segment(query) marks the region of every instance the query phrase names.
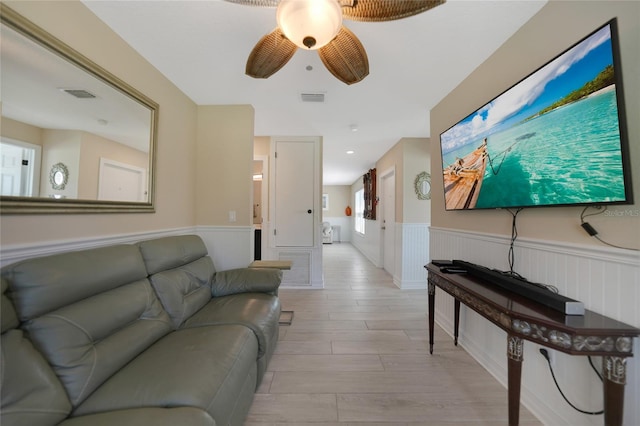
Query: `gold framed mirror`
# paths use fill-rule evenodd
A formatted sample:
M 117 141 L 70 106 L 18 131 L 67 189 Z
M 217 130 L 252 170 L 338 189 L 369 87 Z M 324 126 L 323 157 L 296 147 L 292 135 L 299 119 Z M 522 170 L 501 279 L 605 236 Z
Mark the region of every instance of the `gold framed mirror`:
M 61 213 L 154 212 L 154 171 L 159 105 L 146 96 L 8 7 L 0 3 L 1 21 L 0 30 L 2 42 L 1 59 L 1 114 L 0 138 L 0 214 Z

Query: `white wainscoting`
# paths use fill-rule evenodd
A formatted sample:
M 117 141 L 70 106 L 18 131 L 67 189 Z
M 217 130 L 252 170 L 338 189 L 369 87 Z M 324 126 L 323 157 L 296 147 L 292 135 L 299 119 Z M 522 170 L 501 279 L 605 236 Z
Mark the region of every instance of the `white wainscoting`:
M 395 223 L 395 270 L 393 276 L 394 284 L 401 289 L 426 289 L 426 271 L 423 266 L 429 262 L 429 223 Z M 352 243 L 363 255 L 377 267 L 383 267 L 381 245 L 383 240 L 381 236 L 381 231 L 377 221 L 366 221 L 366 231 L 365 235 L 354 233 Z
M 175 235 L 194 234 L 197 230 L 192 227 L 187 227 L 150 231 L 137 233 L 90 237 L 80 239 L 48 241 L 49 242 L 18 245 L 2 245 L 0 248 L 0 266 L 8 265 L 22 260 L 61 253 L 118 244 L 130 244 L 145 240 L 158 238 Z
M 381 256 L 381 252 L 380 245 L 382 240 L 381 237 L 381 231 L 379 221 L 373 220 L 365 220 L 365 235 L 354 231 L 352 235 L 352 244 L 371 262 L 378 267 L 383 267 Z
M 610 248 L 606 246 L 585 246 L 567 243 L 520 238 L 515 243 L 515 271 L 532 281 L 555 285 L 563 295 L 582 301 L 585 308 L 640 328 L 640 258 L 636 252 Z M 539 352 L 540 345 L 525 341 L 521 397 L 522 403 L 546 425 L 602 425 L 603 415 L 591 416 L 579 413 L 566 404 L 553 384 L 546 362 Z M 461 259 L 489 267 L 508 270 L 509 237 L 431 227 L 430 232 L 430 251 L 432 259 Z M 507 382 L 506 333 L 463 305 L 461 310 L 459 343 L 481 364 L 505 386 Z M 587 357 L 568 355 L 554 351 L 554 371 L 563 391 L 572 403 L 583 410 L 597 411 L 603 408 L 603 395 L 601 383 L 589 365 Z M 627 360 L 627 383 L 625 391 L 625 406 L 624 425 L 631 426 L 640 425 L 640 361 L 640 339 L 635 338 L 634 346 L 635 357 Z M 453 334 L 453 299 L 442 291 L 436 290 L 436 320 L 448 333 Z M 600 369 L 601 357 L 593 357 L 595 365 Z
M 215 269 L 219 271 L 246 267 L 253 261 L 254 249 L 254 226 L 236 226 L 232 227 L 222 226 L 196 226 L 196 232 L 203 240 L 213 261 Z
M 61 240 L 42 243 L 20 245 L 2 246 L 0 250 L 0 267 L 25 259 L 116 244 L 130 244 L 145 240 L 175 235 L 196 234 L 202 238 L 205 244 L 217 270 L 222 270 L 246 267 L 253 259 L 253 226 L 239 227 L 204 226 L 168 229 L 137 233 L 102 236 L 71 240 Z
M 396 256 L 397 261 L 396 272 L 397 277 L 394 277 L 394 281 L 399 288 L 404 289 L 426 289 L 426 281 L 427 275 L 424 266 L 430 261 L 429 252 L 429 229 L 430 225 L 427 223 L 396 223 L 396 236 L 401 236 L 400 243 L 396 245 L 400 247 L 400 256 Z M 400 274 L 397 274 L 399 265 Z

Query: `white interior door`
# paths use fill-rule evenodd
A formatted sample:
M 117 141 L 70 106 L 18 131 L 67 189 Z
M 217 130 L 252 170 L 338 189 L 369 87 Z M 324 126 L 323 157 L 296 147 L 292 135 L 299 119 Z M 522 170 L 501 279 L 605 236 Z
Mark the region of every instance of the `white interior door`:
M 100 164 L 98 198 L 99 200 L 126 201 L 138 202 L 147 201 L 147 195 L 145 191 L 146 185 L 146 171 L 145 169 L 103 158 L 101 158 Z
M 314 197 L 316 193 L 314 189 L 314 160 L 315 146 L 313 142 L 305 141 L 277 141 L 276 145 L 275 188 L 275 206 L 274 235 L 276 247 L 314 247 Z
M 382 177 L 382 211 L 383 215 L 382 220 L 383 246 L 383 268 L 393 276 L 395 272 L 395 173 L 393 172 Z
M 39 192 L 41 153 L 41 147 L 27 143 L 16 141 L 3 139 L 0 143 L 0 195 L 9 196 L 38 196 Z

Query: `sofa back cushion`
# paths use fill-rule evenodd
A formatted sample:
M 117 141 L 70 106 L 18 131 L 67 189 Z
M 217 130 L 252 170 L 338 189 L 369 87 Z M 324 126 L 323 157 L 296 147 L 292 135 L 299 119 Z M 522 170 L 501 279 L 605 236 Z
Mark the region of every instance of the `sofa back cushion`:
M 62 385 L 51 368 L 42 356 L 24 336 L 22 331 L 15 328 L 19 325 L 16 312 L 5 293 L 8 288 L 7 280 L 2 279 L 2 303 L 1 308 L 2 333 L 0 345 L 0 425 L 7 426 L 29 425 L 34 426 L 53 426 L 68 416 L 71 410 L 71 404 Z
M 138 243 L 148 274 L 152 275 L 158 272 L 175 268 L 192 262 L 203 257 L 207 256 L 208 252 L 204 243 L 200 237 L 196 235 L 179 235 L 149 240 Z
M 71 404 L 62 385 L 51 368 L 42 356 L 24 336 L 22 330 L 12 329 L 2 334 L 1 340 L 2 356 L 0 356 L 0 394 L 1 398 L 0 413 L 0 425 L 5 426 L 52 426 L 57 424 L 68 416 L 71 411 Z
M 10 329 L 17 328 L 19 324 L 18 318 L 14 308 L 11 302 L 8 298 L 5 293 L 8 289 L 8 283 L 3 277 L 0 281 L 1 281 L 1 290 L 2 292 L 0 310 L 0 324 L 2 333 Z
M 133 245 L 115 245 L 101 248 L 86 250 L 30 259 L 6 266 L 2 270 L 2 277 L 9 281 L 10 295 L 22 322 L 94 295 L 146 277 L 146 270 L 138 249 Z
M 28 260 L 2 268 L 2 276 L 9 282 L 10 296 L 26 331 L 37 349 L 44 355 L 64 386 L 74 407 L 81 403 L 87 396 L 108 378 L 152 344 L 171 330 L 170 320 L 157 298 L 146 276 L 146 270 L 138 248 L 133 245 L 119 245 Z
M 164 308 L 168 313 L 175 328 L 179 328 L 184 321 L 204 306 L 211 298 L 211 281 L 215 271 L 211 258 L 207 256 L 207 249 L 199 236 L 187 235 L 183 236 L 169 237 L 141 242 L 139 246 L 149 273 L 151 282 Z

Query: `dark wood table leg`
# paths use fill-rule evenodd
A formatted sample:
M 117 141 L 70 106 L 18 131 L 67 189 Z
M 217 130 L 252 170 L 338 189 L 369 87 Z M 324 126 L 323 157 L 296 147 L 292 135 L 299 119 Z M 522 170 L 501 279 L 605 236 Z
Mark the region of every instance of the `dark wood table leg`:
M 507 350 L 508 360 L 508 410 L 509 426 L 517 426 L 519 422 L 520 396 L 521 382 L 521 373 L 523 357 L 523 340 L 516 336 L 508 335 L 508 346 Z
M 458 344 L 459 329 L 460 307 L 460 302 L 458 299 L 454 299 L 454 345 L 457 346 Z
M 623 423 L 624 389 L 626 381 L 626 358 L 611 356 L 603 356 L 603 362 L 604 408 L 604 422 L 605 426 L 621 426 Z
M 433 353 L 434 335 L 434 317 L 435 311 L 434 313 L 435 301 L 435 284 L 429 281 L 428 284 L 428 298 L 429 332 L 429 350 L 431 355 Z

